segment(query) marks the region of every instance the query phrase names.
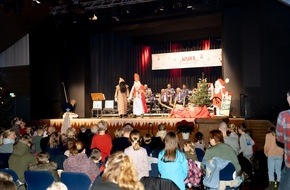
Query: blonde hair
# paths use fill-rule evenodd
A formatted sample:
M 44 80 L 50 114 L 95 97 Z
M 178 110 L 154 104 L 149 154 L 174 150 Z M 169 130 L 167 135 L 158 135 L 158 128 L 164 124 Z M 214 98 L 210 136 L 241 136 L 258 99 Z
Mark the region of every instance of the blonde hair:
M 0 172 L 0 180 L 4 180 L 13 181 L 13 179 L 12 175 L 9 174 L 5 172 Z
M 186 146 L 188 149 L 189 150 L 185 152 L 187 152 L 192 155 L 193 155 L 197 154 L 195 152 L 195 146 L 193 142 L 189 141 L 185 141 L 184 144 L 184 148 Z
M 50 148 L 53 148 L 59 145 L 60 141 L 60 138 L 58 132 L 54 132 L 50 135 L 49 140 L 49 144 Z
M 140 131 L 139 131 L 135 129 L 133 129 L 130 134 L 129 139 L 131 142 L 134 150 L 139 150 L 140 148 L 140 144 L 141 136 Z
M 102 120 L 101 120 L 97 123 L 98 127 L 98 130 L 101 131 L 106 131 L 107 129 L 107 127 L 108 123 L 106 121 Z
M 9 130 L 5 130 L 2 134 L 1 132 L 0 139 L 0 145 L 4 144 L 3 143 L 3 139 L 7 138 L 13 134 L 17 134 L 16 133 L 14 130 L 8 129 Z
M 109 157 L 105 167 L 104 172 L 102 176 L 104 181 L 109 181 L 118 184 L 121 189 L 132 190 L 144 190 L 144 186 L 143 185 L 138 179 L 137 171 L 128 155 L 121 151 L 118 151 L 109 156 Z
M 16 186 L 15 182 L 8 180 L 0 180 L 0 189 L 3 190 L 17 190 L 17 184 Z
M 119 128 L 115 130 L 114 134 L 115 138 L 118 138 L 123 136 L 124 132 L 121 128 Z
M 75 128 L 71 127 L 67 129 L 66 132 L 66 137 L 69 138 L 75 138 L 76 132 Z
M 61 182 L 54 182 L 45 190 L 68 190 L 67 186 L 63 183 Z
M 95 148 L 91 150 L 90 158 L 94 161 L 96 161 L 96 162 L 100 160 L 101 156 L 101 151 L 97 148 Z

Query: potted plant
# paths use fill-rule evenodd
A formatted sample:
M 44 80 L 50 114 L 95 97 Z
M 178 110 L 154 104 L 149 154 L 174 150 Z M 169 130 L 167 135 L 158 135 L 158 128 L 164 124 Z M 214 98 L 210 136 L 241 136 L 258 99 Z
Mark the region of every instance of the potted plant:
M 183 120 L 181 121 L 176 123 L 176 127 L 177 133 L 182 133 L 183 137 L 183 139 L 188 139 L 190 134 L 194 131 L 194 122 L 189 122 L 185 120 Z

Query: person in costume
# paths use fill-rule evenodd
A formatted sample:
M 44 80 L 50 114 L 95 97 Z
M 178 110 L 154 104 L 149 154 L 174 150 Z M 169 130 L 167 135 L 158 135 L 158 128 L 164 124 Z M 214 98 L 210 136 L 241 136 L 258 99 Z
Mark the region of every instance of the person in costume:
M 220 111 L 222 103 L 224 97 L 228 97 L 230 95 L 225 86 L 225 84 L 229 82 L 229 80 L 228 78 L 224 80 L 220 78 L 215 81 L 214 88 L 212 85 L 211 88 L 212 93 L 211 98 L 213 102 L 214 107 L 216 108 L 217 114 L 218 116 Z
M 115 94 L 115 101 L 117 102 L 118 108 L 118 113 L 120 117 L 121 118 L 126 115 L 127 115 L 127 109 L 128 101 L 129 91 L 128 87 L 129 87 L 125 82 L 123 78 L 120 77 L 119 79 L 119 83 L 116 87 Z
M 134 85 L 133 85 L 128 99 L 131 100 L 133 97 L 133 113 L 134 117 L 139 116 L 143 117 L 145 112 L 146 113 L 148 112 L 147 108 L 145 94 L 145 90 L 143 85 L 141 84 L 139 75 L 136 72 L 134 75 Z

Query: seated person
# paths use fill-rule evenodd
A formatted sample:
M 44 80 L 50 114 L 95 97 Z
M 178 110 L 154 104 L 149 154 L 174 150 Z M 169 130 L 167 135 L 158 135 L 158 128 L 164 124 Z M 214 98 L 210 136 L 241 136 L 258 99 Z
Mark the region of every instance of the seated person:
M 152 112 L 152 108 L 154 104 L 154 94 L 152 92 L 151 88 L 148 88 L 146 95 L 145 93 L 145 98 L 147 106 L 149 106 L 150 109 L 149 110 L 150 114 Z
M 57 163 L 55 162 L 50 162 L 49 159 L 50 157 L 48 153 L 44 152 L 40 152 L 37 156 L 37 164 L 30 165 L 28 168 L 29 170 L 38 171 L 47 171 L 51 172 L 53 176 L 55 181 L 60 181 L 60 179 L 57 172 Z
M 173 109 L 169 106 L 172 99 L 170 95 L 169 95 L 165 89 L 161 89 L 161 92 L 160 97 L 158 101 L 159 101 L 159 106 L 161 110 L 162 111 L 166 111 L 167 113 L 168 109 L 169 108 Z

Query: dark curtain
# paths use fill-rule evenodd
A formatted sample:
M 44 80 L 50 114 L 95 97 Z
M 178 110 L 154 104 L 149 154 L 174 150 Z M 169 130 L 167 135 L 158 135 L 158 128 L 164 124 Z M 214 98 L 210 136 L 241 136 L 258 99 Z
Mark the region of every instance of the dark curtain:
M 155 44 L 135 44 L 130 39 L 113 34 L 99 34 L 92 36 L 91 47 L 91 69 L 92 91 L 105 93 L 106 99 L 113 99 L 115 90 L 115 85 L 117 85 L 119 77 L 122 77 L 130 87 L 133 85 L 133 73 L 139 73 L 141 83 L 146 84 L 152 89 L 154 93 L 159 93 L 162 88 L 165 88 L 169 82 L 173 88 L 181 87 L 185 83 L 189 89 L 196 88 L 198 80 L 202 77 L 202 73 L 204 73 L 209 82 L 213 82 L 218 78 L 222 77 L 222 67 L 189 68 L 185 69 L 155 70 L 151 69 L 152 65 L 151 54 L 156 53 L 164 53 L 184 51 L 191 51 L 196 50 L 221 48 L 221 43 L 220 39 L 211 38 L 207 39 L 181 41 L 175 42 L 167 42 Z

